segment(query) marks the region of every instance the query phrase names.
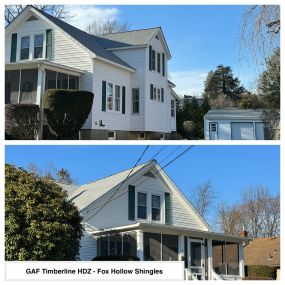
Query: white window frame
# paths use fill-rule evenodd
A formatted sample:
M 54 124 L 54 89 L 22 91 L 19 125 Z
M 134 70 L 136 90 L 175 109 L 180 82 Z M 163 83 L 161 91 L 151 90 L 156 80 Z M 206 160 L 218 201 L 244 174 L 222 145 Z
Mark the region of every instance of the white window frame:
M 36 33 L 38 34 L 34 34 L 33 37 L 34 40 L 33 45 L 33 59 L 43 59 L 45 58 L 44 53 L 45 39 L 45 35 L 42 33 Z M 35 37 L 37 36 L 41 36 L 43 37 L 42 48 L 42 57 L 35 58 L 35 48 L 37 47 L 41 47 L 39 46 L 35 46 Z
M 119 85 L 115 84 L 114 93 L 114 110 L 115 112 L 119 112 L 120 114 L 121 110 L 121 92 L 122 94 L 121 89 L 123 88 Z M 119 90 L 119 91 L 118 95 L 117 92 L 115 91 Z M 119 95 L 118 97 L 116 96 Z M 118 106 L 117 104 L 118 101 Z
M 148 203 L 149 205 L 148 200 L 148 193 L 144 191 L 136 191 L 136 199 L 135 203 L 136 207 L 136 219 L 139 220 L 148 221 L 149 219 L 149 210 Z M 146 218 L 144 218 L 138 217 L 138 207 L 140 206 L 144 206 L 138 204 L 138 200 L 139 194 L 145 194 L 146 196 L 146 206 L 145 204 L 146 212 Z
M 132 114 L 139 114 L 140 112 L 140 89 L 138 88 L 132 88 Z M 138 112 L 134 112 L 134 103 L 137 103 L 138 105 Z M 138 95 L 138 98 L 135 99 L 134 96 L 135 94 L 134 93 L 135 90 L 139 92 L 136 95 Z
M 160 194 L 152 193 L 151 194 L 151 202 L 150 200 L 151 206 L 150 219 L 152 222 L 156 222 L 161 223 L 162 221 L 162 196 Z M 152 202 L 152 197 L 155 196 L 159 197 L 159 203 L 160 201 L 159 205 L 160 219 L 158 220 L 154 220 L 152 216 L 152 210 L 154 209 L 158 209 L 158 208 L 153 207 Z
M 116 140 L 116 131 L 109 130 L 108 133 L 108 140 Z M 113 133 L 115 135 L 113 136 L 109 136 L 110 133 Z
M 175 100 L 173 99 L 171 99 L 171 117 L 175 118 Z M 173 102 L 173 107 L 172 105 Z
M 31 40 L 32 36 L 30 35 L 21 35 L 20 38 L 19 53 L 19 60 L 21 61 L 25 61 L 30 60 L 31 56 Z M 28 55 L 29 54 L 28 58 L 24 59 L 21 58 L 22 43 L 22 39 L 25 38 L 26 38 L 29 37 L 29 51 Z
M 140 132 L 138 135 L 138 139 L 141 140 L 145 140 L 145 132 Z M 141 134 L 143 134 L 143 138 L 141 138 Z
M 163 103 L 162 100 L 162 91 L 161 93 L 162 88 L 157 86 L 153 85 L 153 99 L 151 99 L 151 101 Z
M 107 82 L 106 87 L 106 100 L 107 110 L 112 112 L 114 109 L 114 84 L 109 82 Z M 109 100 L 107 99 L 112 98 L 112 102 L 113 103 L 109 104 Z M 112 109 L 108 108 L 111 107 Z M 111 91 L 111 92 L 108 91 L 112 90 Z M 108 89 L 111 88 L 110 90 Z M 111 93 L 111 97 L 110 95 Z

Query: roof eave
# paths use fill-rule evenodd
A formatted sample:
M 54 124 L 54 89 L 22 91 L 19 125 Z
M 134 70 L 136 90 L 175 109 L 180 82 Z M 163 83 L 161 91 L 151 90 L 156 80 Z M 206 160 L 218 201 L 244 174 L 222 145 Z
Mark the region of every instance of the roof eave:
M 148 46 L 145 44 L 141 45 L 136 45 L 123 47 L 109 48 L 107 50 L 111 51 L 122 50 L 131 49 L 144 48 Z
M 94 54 L 91 58 L 93 59 L 97 59 L 110 64 L 113 65 L 114 65 L 121 68 L 133 73 L 133 72 L 137 71 L 135 69 L 122 65 L 106 59 Z

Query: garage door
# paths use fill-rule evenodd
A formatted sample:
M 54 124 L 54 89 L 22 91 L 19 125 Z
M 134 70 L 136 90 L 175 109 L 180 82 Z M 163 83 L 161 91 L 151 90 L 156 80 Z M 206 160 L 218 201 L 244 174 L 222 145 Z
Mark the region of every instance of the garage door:
M 233 140 L 250 140 L 255 139 L 254 134 L 254 132 L 253 123 L 248 123 L 245 122 L 241 123 L 231 123 L 231 136 Z

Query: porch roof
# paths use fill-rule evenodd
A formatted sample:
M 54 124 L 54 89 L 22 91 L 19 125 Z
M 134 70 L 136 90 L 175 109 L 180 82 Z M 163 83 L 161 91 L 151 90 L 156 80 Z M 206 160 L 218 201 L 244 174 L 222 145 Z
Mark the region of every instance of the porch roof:
M 63 72 L 67 72 L 72 75 L 80 76 L 80 75 L 85 73 L 85 71 L 80 69 L 78 69 L 64 65 L 44 60 L 30 60 L 32 61 L 17 62 L 9 63 L 5 63 L 5 70 L 7 71 L 11 70 L 26 69 L 37 68 L 42 67 L 42 68 L 54 71 Z
M 92 231 L 94 232 L 90 233 L 95 236 L 99 236 L 107 234 L 122 232 L 126 231 L 135 230 L 149 231 L 154 233 L 171 234 L 181 234 L 190 236 L 195 238 L 206 238 L 214 240 L 219 240 L 231 242 L 247 242 L 253 239 L 247 238 L 238 236 L 228 235 L 220 233 L 209 231 L 204 231 L 182 227 L 173 226 L 169 225 L 153 223 L 148 223 L 140 222 L 132 224 L 101 230 Z

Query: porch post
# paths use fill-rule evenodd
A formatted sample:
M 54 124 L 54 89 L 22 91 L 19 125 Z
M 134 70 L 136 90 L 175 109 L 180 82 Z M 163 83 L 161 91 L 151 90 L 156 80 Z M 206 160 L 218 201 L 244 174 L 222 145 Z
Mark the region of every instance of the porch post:
M 211 275 L 213 266 L 212 250 L 212 239 L 208 239 L 207 247 L 208 253 L 208 280 L 212 280 L 212 273 Z
M 185 259 L 185 254 L 184 250 L 185 252 L 184 245 L 184 235 L 179 235 L 178 238 L 178 249 L 179 247 L 178 254 L 178 260 L 180 261 L 184 261 Z
M 20 103 L 21 88 L 21 83 L 22 71 L 20 68 L 19 72 L 19 76 L 18 89 L 18 103 Z
M 42 67 L 38 66 L 38 76 L 37 87 L 37 91 L 36 104 L 38 104 L 40 108 L 40 126 L 38 136 L 38 140 L 41 140 L 43 135 L 43 122 L 44 118 L 43 109 L 43 97 L 45 86 L 45 71 Z
M 144 253 L 143 236 L 143 231 L 139 230 L 137 230 L 137 257 L 141 260 L 139 261 L 143 261 L 144 259 Z
M 241 241 L 239 244 L 239 273 L 241 278 L 244 278 L 245 277 L 244 264 L 244 255 L 243 244 Z

